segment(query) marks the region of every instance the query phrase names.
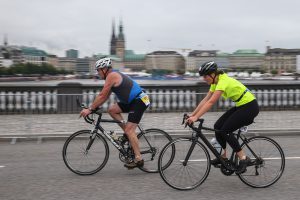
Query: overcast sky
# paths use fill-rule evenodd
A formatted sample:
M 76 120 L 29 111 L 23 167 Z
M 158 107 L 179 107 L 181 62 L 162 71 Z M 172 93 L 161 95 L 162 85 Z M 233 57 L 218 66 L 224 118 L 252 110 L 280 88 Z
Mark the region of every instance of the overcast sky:
M 300 0 L 284 0 L 279 1 L 269 0 L 253 0 L 249 1 L 243 0 L 152 0 L 74 0 L 0 0 L 0 40 L 2 45 L 5 34 L 10 45 L 17 45 L 34 46 L 59 56 L 64 56 L 65 50 L 73 48 L 79 50 L 81 57 L 99 53 L 107 54 L 109 50 L 109 44 L 112 31 L 112 22 L 114 18 L 118 27 L 120 17 L 123 21 L 126 43 L 126 49 L 131 49 L 138 53 L 143 53 L 155 50 L 175 50 L 183 48 L 209 50 L 215 49 L 224 52 L 231 53 L 239 49 L 257 49 L 260 53 L 264 53 L 267 45 L 280 48 L 300 48 Z

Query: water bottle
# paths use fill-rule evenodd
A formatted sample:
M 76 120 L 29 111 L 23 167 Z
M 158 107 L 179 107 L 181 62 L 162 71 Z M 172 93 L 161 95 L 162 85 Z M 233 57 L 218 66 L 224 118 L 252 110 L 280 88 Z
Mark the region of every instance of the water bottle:
M 112 138 L 116 141 L 118 140 L 118 135 L 113 131 L 111 131 L 110 134 Z
M 218 142 L 215 137 L 213 137 L 210 142 L 215 149 L 220 153 L 218 154 L 221 154 L 222 148 L 221 146 Z

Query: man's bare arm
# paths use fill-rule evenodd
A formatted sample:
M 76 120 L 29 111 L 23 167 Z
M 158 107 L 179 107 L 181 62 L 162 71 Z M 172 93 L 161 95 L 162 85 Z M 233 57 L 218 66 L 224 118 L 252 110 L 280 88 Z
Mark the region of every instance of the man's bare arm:
M 111 88 L 115 85 L 118 80 L 117 74 L 113 73 L 109 76 L 108 76 L 103 87 L 103 88 L 90 107 L 90 109 L 94 110 L 95 109 L 102 105 L 109 97 L 112 91 L 111 92 Z

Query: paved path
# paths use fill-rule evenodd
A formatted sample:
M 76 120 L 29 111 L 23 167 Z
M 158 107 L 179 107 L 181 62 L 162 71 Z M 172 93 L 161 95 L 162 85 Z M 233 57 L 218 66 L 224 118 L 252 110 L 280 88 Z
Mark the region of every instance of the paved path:
M 283 147 L 286 158 L 286 163 L 285 170 L 280 180 L 270 187 L 259 189 L 252 188 L 242 183 L 236 175 L 228 176 L 222 175 L 219 169 L 212 167 L 209 176 L 203 184 L 194 190 L 184 192 L 173 189 L 163 182 L 158 173 L 151 174 L 143 172 L 137 169 L 131 170 L 125 169 L 119 160 L 117 151 L 110 144 L 110 156 L 107 165 L 99 172 L 91 176 L 78 176 L 67 169 L 62 160 L 61 152 L 63 145 L 63 141 L 50 141 L 39 144 L 32 142 L 21 142 L 14 145 L 3 143 L 0 144 L 0 165 L 4 166 L 0 170 L 0 200 L 118 200 L 122 199 L 135 200 L 217 200 L 230 200 L 234 199 L 243 200 L 299 200 L 300 192 L 300 177 L 299 168 L 300 164 L 299 153 L 298 137 L 273 137 Z
M 17 137 L 24 136 L 28 137 L 44 136 L 42 137 L 51 136 L 65 136 L 82 129 L 90 129 L 91 125 L 87 124 L 83 119 L 79 119 L 77 114 L 44 114 L 42 115 L 0 115 L 0 137 Z M 255 120 L 256 123 L 249 126 L 249 133 L 261 132 L 273 134 L 284 134 L 289 133 L 296 134 L 300 134 L 300 111 L 262 111 Z M 185 133 L 190 130 L 184 128 L 181 124 L 182 118 L 182 113 L 146 113 L 141 123 L 144 128 L 157 128 L 165 130 L 172 134 L 178 134 Z M 221 116 L 223 112 L 209 112 L 204 116 L 205 120 L 204 125 L 208 127 L 212 127 L 217 118 Z M 103 126 L 109 130 L 116 130 L 117 134 L 122 131 L 114 124 L 106 124 Z M 103 118 L 109 118 L 108 114 L 104 114 Z

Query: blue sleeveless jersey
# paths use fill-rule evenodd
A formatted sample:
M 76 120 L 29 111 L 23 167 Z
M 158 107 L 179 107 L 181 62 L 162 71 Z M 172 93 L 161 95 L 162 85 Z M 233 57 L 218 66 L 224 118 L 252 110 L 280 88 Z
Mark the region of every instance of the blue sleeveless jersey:
M 113 93 L 114 92 L 118 99 L 123 103 L 129 104 L 130 103 L 142 92 L 142 88 L 132 79 L 128 76 L 119 72 L 116 73 L 119 73 L 122 77 L 122 81 L 120 85 L 116 87 L 112 87 L 111 89 Z

